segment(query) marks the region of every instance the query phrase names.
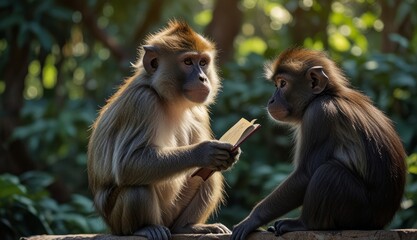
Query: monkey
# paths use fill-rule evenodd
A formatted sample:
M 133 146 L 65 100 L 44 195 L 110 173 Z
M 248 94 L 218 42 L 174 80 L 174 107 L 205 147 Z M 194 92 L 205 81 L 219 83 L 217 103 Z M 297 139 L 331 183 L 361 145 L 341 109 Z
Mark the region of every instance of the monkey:
M 245 239 L 249 233 L 302 205 L 300 218 L 278 220 L 267 230 L 274 232 L 277 236 L 292 231 L 357 229 L 362 230 L 381 229 L 391 221 L 400 204 L 404 190 L 406 174 L 405 153 L 401 140 L 394 129 L 393 124 L 372 102 L 367 96 L 352 87 L 344 73 L 325 52 L 296 47 L 285 50 L 274 60 L 268 63 L 265 68 L 267 79 L 273 82 L 276 88 L 267 105 L 267 112 L 274 121 L 290 126 L 294 133 L 294 170 L 278 187 L 256 205 L 245 219 L 233 227 L 231 240 Z
M 144 44 L 139 51 L 139 56 L 133 76 L 127 79 L 109 99 L 99 112 L 98 117 L 92 125 L 88 148 L 88 178 L 96 209 L 109 227 L 112 233 L 118 235 L 136 235 L 154 239 L 169 239 L 173 233 L 231 233 L 227 227 L 220 223 L 206 224 L 207 220 L 224 200 L 224 181 L 221 171 L 229 169 L 239 159 L 240 149 L 230 152 L 234 145 L 214 140 L 210 126 L 209 107 L 214 101 L 221 85 L 216 64 L 216 51 L 215 44 L 195 31 L 185 22 L 171 19 L 166 27 L 147 37 Z M 203 182 L 190 177 L 195 170 L 202 167 L 217 171 L 209 179 Z

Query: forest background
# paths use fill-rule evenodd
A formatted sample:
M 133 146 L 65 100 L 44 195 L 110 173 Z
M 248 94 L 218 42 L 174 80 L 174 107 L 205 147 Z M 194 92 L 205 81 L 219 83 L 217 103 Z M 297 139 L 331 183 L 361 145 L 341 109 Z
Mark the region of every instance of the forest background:
M 255 204 L 275 188 L 292 171 L 291 157 L 292 141 L 289 129 L 272 121 L 267 115 L 265 106 L 274 89 L 274 85 L 264 79 L 263 65 L 289 46 L 300 46 L 327 51 L 351 80 L 353 86 L 371 97 L 375 104 L 393 120 L 407 151 L 408 174 L 406 190 L 401 208 L 388 228 L 417 228 L 417 0 L 411 0 L 201 0 L 197 1 L 181 0 L 126 1 L 102 0 L 0 0 L 0 235 L 10 239 L 36 234 L 59 234 L 105 232 L 105 227 L 94 211 L 87 183 L 86 162 L 86 149 L 90 127 L 99 109 L 125 78 L 132 74 L 131 63 L 136 61 L 138 47 L 146 36 L 165 26 L 168 20 L 175 18 L 185 20 L 195 29 L 215 41 L 220 51 L 218 62 L 223 83 L 223 88 L 211 112 L 212 126 L 216 137 L 220 137 L 231 125 L 242 117 L 258 120 L 262 127 L 260 131 L 243 144 L 241 159 L 232 170 L 225 173 L 227 181 L 227 203 L 212 220 L 222 222 L 230 228 L 244 218 Z M 299 209 L 288 213 L 287 217 L 297 216 Z

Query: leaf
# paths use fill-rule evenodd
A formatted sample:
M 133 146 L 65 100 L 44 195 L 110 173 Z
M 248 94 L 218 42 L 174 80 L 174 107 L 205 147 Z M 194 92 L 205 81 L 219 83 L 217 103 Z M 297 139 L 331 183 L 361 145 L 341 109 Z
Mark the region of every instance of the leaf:
M 211 21 L 212 17 L 212 11 L 210 10 L 204 10 L 194 16 L 194 21 L 199 25 L 204 26 L 208 24 Z
M 37 22 L 31 22 L 29 26 L 30 30 L 36 35 L 41 45 L 45 50 L 49 50 L 52 48 L 53 42 L 53 38 L 51 34 Z
M 72 197 L 72 199 L 71 206 L 72 204 L 77 211 L 77 212 L 90 213 L 92 212 L 93 206 L 93 202 L 88 198 L 84 196 L 78 194 L 74 194 Z
M 85 232 L 89 230 L 89 225 L 86 219 L 81 215 L 73 213 L 62 213 L 55 215 L 55 216 L 54 220 L 63 221 L 66 225 L 70 225 L 72 229 L 72 227 L 74 227 L 79 228 L 76 230 Z
M 416 82 L 417 80 L 411 75 L 404 72 L 397 72 L 393 74 L 391 81 L 391 86 L 397 86 L 413 88 L 417 86 Z
M 60 7 L 55 5 L 52 11 L 47 11 L 47 14 L 53 18 L 55 19 L 67 21 L 71 21 L 72 20 L 72 16 L 74 12 L 65 8 Z
M 28 186 L 30 190 L 35 191 L 41 189 L 43 189 L 47 187 L 53 183 L 54 179 L 50 174 L 44 172 L 38 171 L 30 171 L 21 175 L 20 180 L 21 178 L 22 183 L 23 183 Z
M 16 25 L 20 25 L 24 23 L 24 20 L 23 16 L 15 14 L 12 14 L 7 17 L 2 19 L 0 22 L 0 30 L 5 30 L 10 28 Z
M 401 25 L 403 23 L 405 18 L 410 14 L 412 14 L 412 12 L 413 6 L 407 1 L 401 1 L 400 6 L 399 6 L 397 11 L 395 15 L 395 19 L 394 21 L 397 26 Z
M 398 34 L 394 33 L 393 33 L 389 35 L 389 39 L 394 42 L 398 43 L 401 47 L 406 48 L 410 47 L 409 46 L 409 42 L 408 39 Z
M 38 203 L 42 210 L 44 210 L 49 211 L 53 213 L 61 211 L 61 209 L 57 202 L 54 199 L 46 197 L 42 199 L 38 201 Z
M 24 235 L 30 235 L 49 234 L 53 233 L 49 225 L 45 219 L 42 214 L 27 207 L 27 205 L 21 204 L 16 204 L 11 207 L 10 211 L 14 214 L 14 218 L 11 220 L 16 230 Z
M 246 56 L 250 54 L 251 53 L 264 54 L 267 48 L 267 46 L 266 42 L 262 39 L 258 37 L 252 37 L 246 39 L 242 42 L 239 44 L 238 51 L 239 55 L 244 56 Z
M 332 47 L 338 51 L 344 52 L 349 50 L 351 46 L 351 45 L 349 41 L 346 37 L 341 34 L 336 32 L 336 33 L 331 34 L 329 38 L 329 43 Z
M 15 195 L 19 195 L 26 194 L 27 190 L 26 190 L 25 186 L 21 185 L 17 177 L 9 174 L 5 174 L 0 176 L 0 190 L 1 188 L 0 195 L 0 199 L 5 198 L 7 199 Z

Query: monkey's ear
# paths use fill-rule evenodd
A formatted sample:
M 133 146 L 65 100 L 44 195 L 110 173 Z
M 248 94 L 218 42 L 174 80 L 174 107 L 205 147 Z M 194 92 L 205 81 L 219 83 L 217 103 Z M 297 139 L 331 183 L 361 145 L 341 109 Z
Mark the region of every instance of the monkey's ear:
M 144 45 L 143 48 L 145 51 L 145 53 L 143 59 L 143 65 L 147 73 L 150 74 L 154 73 L 157 70 L 158 66 L 158 56 L 159 56 L 157 47 L 150 45 Z
M 321 66 L 314 66 L 307 70 L 306 76 L 311 82 L 312 90 L 314 94 L 318 94 L 322 92 L 325 88 L 328 82 L 328 77 L 323 70 L 323 67 Z

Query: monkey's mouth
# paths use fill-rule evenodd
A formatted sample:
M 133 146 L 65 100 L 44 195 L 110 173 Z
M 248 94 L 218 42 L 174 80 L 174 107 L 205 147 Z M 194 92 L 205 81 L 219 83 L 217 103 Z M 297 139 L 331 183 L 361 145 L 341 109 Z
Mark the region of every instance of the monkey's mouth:
M 209 95 L 210 91 L 208 88 L 201 88 L 197 89 L 193 89 L 191 90 L 184 89 L 184 96 L 190 101 L 196 103 L 202 103 L 206 101 Z
M 289 111 L 287 110 L 281 109 L 283 110 L 271 109 L 268 107 L 268 112 L 270 116 L 274 119 L 282 121 L 286 119 L 285 118 L 289 115 Z

